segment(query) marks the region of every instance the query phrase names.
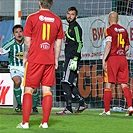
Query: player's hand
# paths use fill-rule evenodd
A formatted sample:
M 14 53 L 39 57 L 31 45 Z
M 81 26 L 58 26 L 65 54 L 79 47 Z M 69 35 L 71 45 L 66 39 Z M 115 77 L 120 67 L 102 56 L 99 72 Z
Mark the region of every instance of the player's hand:
M 106 60 L 102 60 L 102 64 L 103 70 L 106 70 L 107 66 L 107 65 L 105 61 Z
M 10 50 L 11 49 L 6 50 L 2 48 L 0 48 L 0 55 L 2 55 L 7 54 Z
M 28 60 L 23 58 L 23 66 L 25 69 L 26 66 L 26 61 Z
M 55 60 L 55 70 L 59 69 L 58 68 L 58 60 Z
M 77 63 L 78 57 L 74 57 L 71 61 L 69 65 L 70 70 L 74 70 L 73 71 L 77 70 Z

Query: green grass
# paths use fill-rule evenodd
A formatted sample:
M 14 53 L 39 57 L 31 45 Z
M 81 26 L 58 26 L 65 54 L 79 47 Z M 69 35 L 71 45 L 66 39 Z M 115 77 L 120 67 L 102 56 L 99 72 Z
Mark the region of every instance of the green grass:
M 0 133 L 133 133 L 133 116 L 131 117 L 127 117 L 126 118 L 125 113 L 119 113 L 111 112 L 111 115 L 109 116 L 99 116 L 99 113 L 103 110 L 92 110 L 92 109 L 84 111 L 84 112 L 80 114 L 66 115 L 62 116 L 56 115 L 56 112 L 59 111 L 54 109 L 52 110 L 49 122 L 49 128 L 47 129 L 42 129 L 38 127 L 41 122 L 42 117 L 41 113 L 41 109 L 39 109 L 39 114 L 31 114 L 30 119 L 30 128 L 28 129 L 16 129 L 16 126 L 21 122 L 22 118 L 22 117 L 21 113 L 18 113 L 14 112 L 12 108 L 0 108 Z

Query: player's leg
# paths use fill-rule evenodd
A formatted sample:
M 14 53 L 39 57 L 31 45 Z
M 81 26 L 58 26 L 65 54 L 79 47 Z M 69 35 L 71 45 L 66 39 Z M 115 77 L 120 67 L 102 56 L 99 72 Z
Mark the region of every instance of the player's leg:
M 121 66 L 118 73 L 118 83 L 121 84 L 122 90 L 123 88 L 124 96 L 126 99 L 126 100 L 128 107 L 129 115 L 132 115 L 133 111 L 132 104 L 132 96 L 131 91 L 127 84 L 129 79 L 129 78 L 128 63 L 126 59 L 127 58 L 122 58 L 121 62 Z
M 22 93 L 21 86 L 21 77 L 19 76 L 15 76 L 13 77 L 12 78 L 12 79 L 14 83 L 14 90 L 13 88 L 15 98 L 16 98 L 17 103 L 17 107 L 15 109 L 16 112 L 20 112 L 22 109 L 21 97 Z
M 49 119 L 52 106 L 52 99 L 51 86 L 54 86 L 55 84 L 55 65 L 47 65 L 45 66 L 44 64 L 44 69 L 42 70 L 45 70 L 42 75 L 43 75 L 42 78 L 41 85 L 42 83 L 42 91 L 43 95 L 42 104 L 42 108 L 43 116 L 42 121 L 39 127 L 44 128 L 48 128 L 48 123 Z
M 80 113 L 84 111 L 84 110 L 88 108 L 88 106 L 85 102 L 83 97 L 81 96 L 77 87 L 77 81 L 78 75 L 77 70 L 75 71 L 71 71 L 71 76 L 70 74 L 69 82 L 71 83 L 70 87 L 71 87 L 72 94 L 73 94 L 79 104 L 79 105 L 75 113 Z M 79 66 L 80 61 L 79 59 L 77 67 L 78 66 Z
M 72 96 L 71 87 L 71 83 L 73 83 L 75 78 L 74 71 L 73 71 L 69 69 L 69 65 L 70 59 L 66 59 L 64 65 L 63 78 L 61 82 L 62 88 L 64 92 L 65 102 L 66 100 L 66 105 L 65 109 L 61 111 L 56 113 L 57 114 L 61 115 L 65 114 L 69 114 L 73 113 L 72 108 Z
M 77 76 L 75 75 L 76 78 L 75 79 L 72 85 L 71 86 L 71 90 L 73 95 L 77 100 L 78 101 L 82 100 L 84 98 L 82 97 L 81 96 L 76 85 L 77 83 Z
M 130 88 L 126 85 L 128 84 L 121 84 L 124 94 L 125 99 L 126 97 L 126 101 L 129 109 L 130 106 L 131 108 L 132 106 L 132 96 Z
M 21 128 L 28 129 L 29 127 L 29 120 L 32 107 L 32 94 L 34 90 L 33 88 L 29 87 L 24 87 L 24 92 L 22 106 L 22 114 L 23 118 L 22 116 L 22 121 L 17 127 L 17 128 Z
M 70 84 L 66 82 L 62 82 L 62 87 L 64 91 L 65 101 L 66 99 L 66 104 L 65 113 L 71 113 L 69 114 L 73 113 L 72 108 L 72 94 Z
M 101 115 L 105 114 L 110 115 L 110 103 L 112 99 L 112 94 L 111 83 L 105 83 L 104 94 L 104 108 L 105 108 L 103 112 L 99 114 Z
M 34 89 L 34 91 L 32 95 L 32 109 L 34 113 L 38 113 L 37 105 L 38 103 L 38 93 L 37 89 Z
M 84 111 L 84 110 L 88 108 L 88 105 L 85 103 L 84 99 L 80 94 L 77 87 L 75 87 L 77 86 L 73 84 L 71 88 L 72 88 L 72 93 L 76 99 L 79 104 L 78 108 L 75 113 L 80 113 Z
M 25 68 L 25 72 L 23 84 L 25 86 L 24 88 L 24 92 L 22 106 L 22 117 L 23 115 L 22 119 L 23 118 L 21 123 L 16 127 L 18 128 L 22 128 L 24 129 L 29 128 L 29 119 L 32 107 L 32 95 L 34 91 L 33 87 L 34 88 L 38 88 L 40 86 L 40 82 L 42 75 L 42 71 L 44 70 L 41 66 L 41 65 L 29 62 L 25 65 L 28 67 Z
M 63 87 L 64 94 L 66 105 L 66 107 L 62 110 L 56 113 L 56 114 L 61 115 L 69 114 L 73 113 L 72 106 L 72 94 L 70 84 L 66 82 L 62 82 L 61 85 L 62 83 L 62 89 Z
M 127 115 L 131 116 L 133 113 L 132 100 L 132 96 L 130 88 L 126 85 L 128 84 L 121 84 L 124 94 L 124 96 L 126 99 L 127 104 L 128 108 L 128 113 L 127 111 L 128 114 Z
M 15 109 L 16 112 L 20 112 L 22 109 L 22 104 L 21 100 L 22 90 L 21 88 L 22 78 L 24 74 L 24 68 L 20 66 L 16 67 L 18 66 L 10 66 L 10 74 L 12 79 L 14 83 L 14 90 L 13 88 L 14 92 L 14 95 L 16 99 L 17 103 L 17 107 Z
M 107 68 L 108 69 L 104 70 L 104 99 L 103 97 L 104 103 L 104 108 L 105 108 L 103 112 L 99 114 L 101 115 L 105 114 L 110 115 L 110 103 L 112 99 L 112 90 L 111 86 L 112 88 L 111 84 L 112 85 L 111 83 L 115 83 L 114 84 L 116 83 L 117 75 L 117 70 L 118 72 L 117 68 L 118 69 L 116 65 L 117 64 L 119 63 L 115 56 L 111 56 L 111 58 L 110 56 L 107 62 L 106 61 Z
M 42 108 L 43 116 L 42 121 L 39 127 L 44 128 L 48 128 L 48 123 L 49 119 L 52 106 L 52 94 L 50 90 L 52 89 L 48 86 L 42 86 L 43 97 L 42 102 Z

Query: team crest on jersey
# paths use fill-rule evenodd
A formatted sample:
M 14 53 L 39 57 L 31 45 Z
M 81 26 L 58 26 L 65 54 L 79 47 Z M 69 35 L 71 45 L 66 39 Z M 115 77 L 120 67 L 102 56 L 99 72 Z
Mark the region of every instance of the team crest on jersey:
M 50 44 L 46 42 L 41 44 L 40 43 L 40 48 L 46 50 L 50 49 Z
M 115 26 L 114 30 L 117 32 L 123 32 L 126 31 L 122 28 L 116 28 Z
M 39 18 L 40 21 L 50 22 L 54 22 L 55 19 L 50 17 L 45 17 L 47 16 L 40 15 Z
M 22 59 L 23 59 L 23 52 L 20 52 L 15 55 L 17 57 L 15 58 Z

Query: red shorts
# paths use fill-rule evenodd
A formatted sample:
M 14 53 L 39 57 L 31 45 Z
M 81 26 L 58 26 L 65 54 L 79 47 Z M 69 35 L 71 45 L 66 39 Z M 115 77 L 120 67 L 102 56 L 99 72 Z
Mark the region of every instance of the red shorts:
M 23 84 L 25 87 L 29 87 L 36 88 L 40 87 L 40 82 L 42 86 L 54 86 L 55 84 L 55 65 L 53 64 L 40 64 L 28 62 L 26 63 L 26 67 L 24 75 L 24 80 Z
M 116 85 L 116 83 L 120 84 L 124 83 L 128 83 L 129 77 L 128 67 L 128 63 L 126 57 L 124 56 L 112 56 L 110 57 L 109 57 L 106 63 L 107 63 L 107 69 L 108 70 L 104 71 L 104 82 L 115 83 Z

